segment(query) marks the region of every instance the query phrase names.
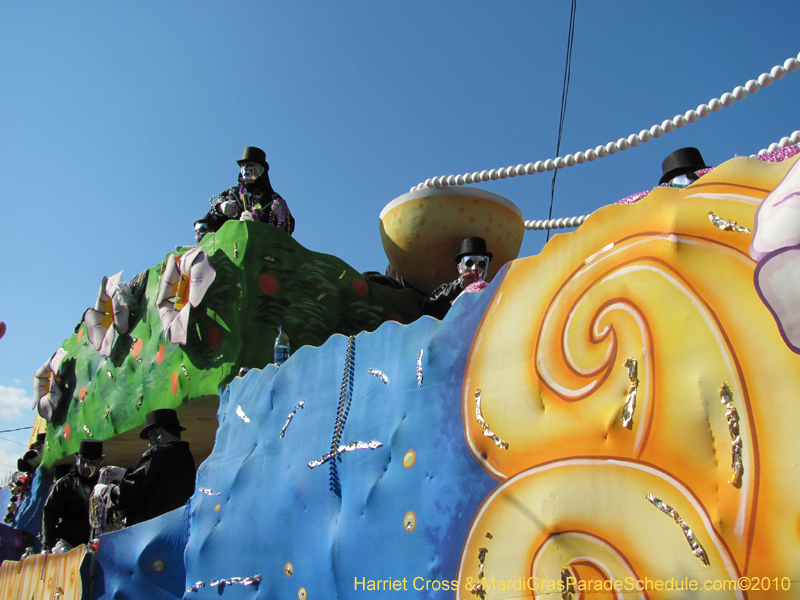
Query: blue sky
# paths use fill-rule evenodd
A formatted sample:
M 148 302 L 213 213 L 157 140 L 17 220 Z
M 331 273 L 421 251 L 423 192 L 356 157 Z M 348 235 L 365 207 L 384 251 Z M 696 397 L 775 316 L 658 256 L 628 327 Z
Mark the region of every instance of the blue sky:
M 253 144 L 267 151 L 273 187 L 286 199 L 298 223 L 294 238 L 310 249 L 339 256 L 360 271 L 385 269 L 387 261 L 380 243 L 378 216 L 383 206 L 424 179 L 544 160 L 555 156 L 570 10 L 570 2 L 498 1 L 405 1 L 190 2 L 4 2 L 0 8 L 0 189 L 3 200 L 0 242 L 0 318 L 9 329 L 0 342 L 0 429 L 29 426 L 35 414 L 29 410 L 32 374 L 60 346 L 95 299 L 101 278 L 123 270 L 126 280 L 157 263 L 177 245 L 193 243 L 192 222 L 207 211 L 209 197 L 235 183 L 242 147 Z M 727 93 L 800 52 L 800 3 L 779 2 L 590 2 L 578 1 L 570 92 L 560 154 L 574 153 L 630 135 Z M 710 165 L 753 153 L 800 128 L 796 107 L 800 91 L 800 71 L 696 123 L 613 156 L 560 171 L 557 181 L 554 216 L 577 216 L 658 184 L 662 158 L 679 147 L 697 145 Z M 547 218 L 551 172 L 478 185 L 514 201 L 529 219 Z M 0 474 L 10 468 L 27 441 L 28 433 L 0 434 Z M 546 240 L 543 232 L 527 232 L 521 255 L 537 255 Z

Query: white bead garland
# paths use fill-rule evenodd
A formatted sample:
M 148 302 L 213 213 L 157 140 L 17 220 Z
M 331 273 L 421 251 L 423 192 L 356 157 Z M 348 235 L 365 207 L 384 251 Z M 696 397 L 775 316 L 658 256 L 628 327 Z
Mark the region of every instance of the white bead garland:
M 561 218 L 545 220 L 524 220 L 524 226 L 526 230 L 546 230 L 576 227 L 582 224 L 589 215 L 582 215 L 569 218 Z
M 523 165 L 454 176 L 445 176 L 429 179 L 410 189 L 414 191 L 425 188 L 454 186 L 544 172 L 593 161 L 652 140 L 698 120 L 720 110 L 725 106 L 732 106 L 736 100 L 741 100 L 763 88 L 769 87 L 775 80 L 783 79 L 787 73 L 797 71 L 800 67 L 800 55 L 789 58 L 781 65 L 774 66 L 769 73 L 762 73 L 757 80 L 750 79 L 744 86 L 736 86 L 730 93 L 726 92 L 719 98 L 714 98 L 707 104 L 702 104 L 695 110 L 689 110 L 683 115 L 677 115 L 671 120 L 666 120 L 636 134 L 585 151 Z M 762 150 L 758 154 L 764 154 L 768 150 Z M 800 143 L 797 139 L 791 143 Z
M 761 156 L 796 144 L 800 144 L 800 130 L 795 130 L 791 136 L 784 137 L 777 143 L 773 143 L 768 146 L 768 148 L 760 150 L 757 154 L 751 155 L 751 159 L 757 156 Z

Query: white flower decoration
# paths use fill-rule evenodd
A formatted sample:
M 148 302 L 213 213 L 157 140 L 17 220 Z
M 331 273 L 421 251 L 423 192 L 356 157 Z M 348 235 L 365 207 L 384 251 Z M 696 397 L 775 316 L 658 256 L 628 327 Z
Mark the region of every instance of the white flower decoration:
M 50 422 L 55 411 L 57 409 L 62 397 L 62 390 L 58 384 L 59 380 L 57 374 L 60 365 L 67 353 L 63 348 L 59 348 L 50 359 L 35 372 L 33 379 L 33 400 L 32 409 L 38 408 L 39 415 L 48 422 Z
M 206 292 L 216 277 L 216 271 L 210 264 L 208 254 L 196 247 L 179 258 L 169 255 L 167 261 L 156 302 L 165 336 L 174 344 L 186 344 L 190 310 L 201 302 Z
M 754 274 L 754 283 L 758 294 L 775 319 L 779 330 L 788 347 L 800 354 L 800 162 L 796 162 L 783 179 L 758 207 L 755 218 L 755 229 L 749 252 L 753 259 L 759 261 Z
M 88 339 L 104 358 L 110 356 L 111 350 L 116 339 L 116 333 L 124 334 L 128 332 L 130 313 L 137 307 L 128 287 L 124 282 L 120 282 L 122 271 L 109 278 L 103 277 L 95 307 L 88 309 L 84 315 L 84 321 L 86 322 Z

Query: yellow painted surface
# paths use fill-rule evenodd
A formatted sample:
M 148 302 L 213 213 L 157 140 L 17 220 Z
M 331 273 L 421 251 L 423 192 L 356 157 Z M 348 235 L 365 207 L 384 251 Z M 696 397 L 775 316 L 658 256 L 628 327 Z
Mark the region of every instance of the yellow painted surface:
M 483 237 L 492 256 L 487 281 L 491 280 L 501 267 L 518 256 L 524 233 L 524 223 L 521 211 L 508 200 L 497 195 L 476 188 L 434 188 L 402 195 L 386 207 L 381 215 L 381 236 L 384 249 L 390 262 L 404 279 L 421 291 L 429 292 L 443 283 L 452 281 L 458 276 L 454 257 L 458 253 L 462 239 L 469 237 Z
M 691 598 L 800 597 L 800 482 L 798 460 L 800 422 L 800 357 L 788 348 L 753 285 L 754 262 L 748 252 L 752 234 L 724 231 L 712 224 L 708 212 L 753 229 L 755 210 L 797 159 L 774 164 L 739 157 L 725 163 L 686 189 L 658 188 L 637 204 L 607 206 L 595 213 L 575 232 L 556 236 L 538 256 L 515 261 L 503 279 L 473 341 L 461 393 L 466 440 L 474 456 L 501 484 L 476 514 L 461 560 L 459 579 L 477 578 L 480 548 L 486 547 L 485 576 L 504 580 L 531 576 L 558 581 L 563 567 L 590 579 L 691 577 L 697 580 L 734 580 L 741 576 L 769 577 L 773 592 L 703 591 Z M 732 486 L 731 437 L 719 388 L 728 383 L 739 418 L 744 474 L 741 487 Z M 651 493 L 676 509 L 711 561 L 707 567 L 694 554 L 680 525 L 645 499 Z M 624 362 L 630 357 L 638 361 L 637 403 L 631 430 L 622 427 L 621 414 L 631 383 Z M 505 450 L 484 433 L 475 416 L 478 389 L 486 426 L 509 446 Z M 648 598 L 674 598 L 676 593 L 649 591 Z M 509 597 L 496 589 L 485 598 Z M 791 591 L 774 589 L 791 581 Z
M 81 600 L 83 590 L 79 571 L 82 563 L 87 554 L 85 545 L 65 553 L 56 555 L 36 555 L 21 561 L 4 561 L 0 567 L 0 600 L 28 600 L 32 599 L 63 600 Z

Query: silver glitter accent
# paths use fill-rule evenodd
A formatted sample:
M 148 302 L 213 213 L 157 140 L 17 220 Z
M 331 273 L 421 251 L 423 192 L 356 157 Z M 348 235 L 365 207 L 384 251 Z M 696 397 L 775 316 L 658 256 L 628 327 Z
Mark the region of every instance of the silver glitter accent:
M 240 405 L 236 407 L 236 413 L 245 423 L 249 423 L 251 421 L 250 420 L 246 415 Z
M 508 443 L 492 432 L 483 417 L 481 407 L 481 390 L 477 389 L 475 393 L 476 411 L 476 419 L 483 431 L 483 435 L 492 439 L 499 448 L 508 449 Z
M 86 425 L 83 425 L 82 428 L 89 436 L 89 437 L 93 438 L 93 435 Z
M 471 594 L 475 595 L 484 600 L 486 595 L 486 590 L 483 586 L 485 579 L 485 564 L 486 556 L 489 552 L 487 548 L 481 546 L 478 553 L 479 566 L 478 579 L 471 589 Z
M 219 492 L 215 493 L 210 489 L 208 489 L 200 487 L 198 490 L 200 492 L 210 496 L 214 496 L 214 495 L 218 496 L 222 493 Z
M 661 500 L 649 493 L 646 497 L 651 503 L 678 523 L 682 530 L 691 548 L 693 553 L 696 557 L 700 558 L 704 565 L 709 566 L 709 560 L 705 551 L 695 537 L 693 532 L 679 516 L 677 512 L 670 506 Z
M 211 580 L 208 587 L 213 587 L 238 584 L 248 586 L 258 585 L 262 579 L 261 574 L 250 577 L 243 578 L 241 577 L 235 577 L 228 579 Z M 203 586 L 195 584 L 198 588 Z
M 373 369 L 372 368 L 368 368 L 368 372 L 379 379 L 385 384 L 389 384 L 389 380 L 388 378 L 382 371 Z
M 285 423 L 280 432 L 279 437 L 283 438 L 286 430 L 298 410 L 299 409 L 304 407 L 305 401 L 300 401 L 290 414 L 289 414 Z
M 187 589 L 187 593 L 196 592 L 197 592 L 199 588 L 205 587 L 205 582 L 203 581 L 199 581 L 201 582 L 196 582 L 193 586 L 189 586 Z
M 743 469 L 742 450 L 742 440 L 740 436 L 739 421 L 739 417 L 736 409 L 733 405 L 733 393 L 725 382 L 720 389 L 720 395 L 721 403 L 725 405 L 726 411 L 725 415 L 727 420 L 732 445 L 731 452 L 731 464 L 733 472 L 729 483 L 735 487 L 740 488 L 742 484 Z
M 561 593 L 562 600 L 572 600 L 575 594 L 577 593 L 575 584 L 577 580 L 575 575 L 569 567 L 563 567 L 561 571 L 562 595 Z
M 636 400 L 639 382 L 638 377 L 638 361 L 634 358 L 625 359 L 624 365 L 628 371 L 628 376 L 631 383 L 622 412 L 621 419 L 623 427 L 628 429 L 632 429 L 634 412 L 636 407 Z
M 417 357 L 417 361 L 416 374 L 418 383 L 418 387 L 421 387 L 423 380 L 423 375 L 422 360 L 424 352 L 424 349 L 421 349 Z
M 184 364 L 182 363 L 181 362 L 180 366 L 183 372 L 188 381 L 190 378 L 188 372 Z
M 308 468 L 314 468 L 324 464 L 340 454 L 360 449 L 375 449 L 381 447 L 382 443 L 376 440 L 374 440 L 369 442 L 353 441 L 346 445 L 339 446 L 336 452 L 330 452 L 319 459 L 308 463 Z
M 732 231 L 742 233 L 752 233 L 747 227 L 740 225 L 735 221 L 727 220 L 717 216 L 712 212 L 708 212 L 708 217 L 713 225 L 724 231 Z

